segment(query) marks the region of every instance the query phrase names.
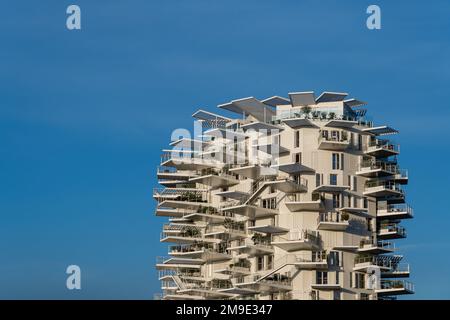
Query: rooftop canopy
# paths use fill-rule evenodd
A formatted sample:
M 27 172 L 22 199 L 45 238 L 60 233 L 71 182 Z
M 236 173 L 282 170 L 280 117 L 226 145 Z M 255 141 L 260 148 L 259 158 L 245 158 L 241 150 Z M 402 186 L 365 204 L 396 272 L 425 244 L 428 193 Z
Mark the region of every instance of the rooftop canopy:
M 344 100 L 344 104 L 351 108 L 363 106 L 367 104 L 367 103 L 353 98 L 351 99 Z
M 317 103 L 328 102 L 335 102 L 344 101 L 345 97 L 349 96 L 348 95 L 348 93 L 330 92 L 325 91 L 317 98 L 315 102 Z
M 290 100 L 283 97 L 277 96 L 273 96 L 262 100 L 261 101 L 261 102 L 267 105 L 275 107 L 281 105 L 287 105 L 291 104 Z
M 312 105 L 316 104 L 315 99 L 314 92 L 310 91 L 308 92 L 297 92 L 289 93 L 290 100 L 293 107 L 301 106 Z
M 200 120 L 208 121 L 213 120 L 223 120 L 221 121 L 228 122 L 232 120 L 232 119 L 216 114 L 200 109 L 199 109 L 192 115 L 195 119 Z
M 220 105 L 217 107 L 236 113 L 246 115 L 250 115 L 260 121 L 265 121 L 263 122 L 270 121 L 275 114 L 275 112 L 272 108 L 253 97 L 250 97 L 241 99 L 235 100 L 228 103 Z
M 398 133 L 398 131 L 388 126 L 377 126 L 379 127 L 374 127 L 362 129 L 362 131 L 366 132 L 379 136 L 385 135 L 396 134 Z

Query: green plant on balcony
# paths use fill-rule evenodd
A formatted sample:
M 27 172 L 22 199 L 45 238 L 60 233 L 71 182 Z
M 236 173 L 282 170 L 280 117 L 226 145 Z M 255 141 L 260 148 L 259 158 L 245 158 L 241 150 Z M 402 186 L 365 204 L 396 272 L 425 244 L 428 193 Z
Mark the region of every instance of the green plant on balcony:
M 312 109 L 311 108 L 310 106 L 303 106 L 301 109 L 302 113 L 305 114 L 306 118 L 309 118 L 309 114 L 310 114 Z
M 350 216 L 347 212 L 343 212 L 342 214 L 341 212 L 341 219 L 344 221 L 348 221 L 350 217 Z
M 328 119 L 331 120 L 336 118 L 336 114 L 334 112 L 330 112 L 328 115 Z
M 187 237 L 198 237 L 200 236 L 200 232 L 198 228 L 187 226 L 189 227 L 184 227 L 181 232 L 182 236 Z
M 326 112 L 322 112 L 320 113 L 320 117 L 322 120 L 326 119 L 328 113 Z
M 348 133 L 346 131 L 342 131 L 341 134 L 341 138 L 343 141 L 348 140 Z
M 314 111 L 311 113 L 313 118 L 316 119 L 320 117 L 320 112 L 318 111 Z

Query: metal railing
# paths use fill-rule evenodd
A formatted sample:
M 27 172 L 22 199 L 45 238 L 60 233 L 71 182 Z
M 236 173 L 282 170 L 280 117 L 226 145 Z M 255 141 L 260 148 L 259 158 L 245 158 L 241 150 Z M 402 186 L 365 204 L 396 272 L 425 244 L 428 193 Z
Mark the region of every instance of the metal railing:
M 344 215 L 340 212 L 322 212 L 324 213 L 319 213 L 318 219 L 318 223 L 323 222 L 346 223 L 348 219 L 348 215 Z
M 393 250 L 395 249 L 395 243 L 389 241 L 385 241 L 381 240 L 375 241 L 372 239 L 364 239 L 360 241 L 360 248 L 376 247 L 381 248 Z
M 411 292 L 414 292 L 414 284 L 408 281 L 402 280 L 381 280 L 380 284 L 380 288 L 383 289 L 404 289 Z
M 388 140 L 374 139 L 376 140 L 373 140 L 369 141 L 367 151 L 370 151 L 381 148 L 389 151 L 400 152 L 400 146 L 392 143 Z
M 367 181 L 365 185 L 366 191 L 371 191 L 367 189 L 377 188 L 381 187 L 382 188 L 391 190 L 396 191 L 400 193 L 404 193 L 402 189 L 399 184 L 392 181 L 387 181 L 381 180 L 383 181 Z
M 378 209 L 378 213 L 400 213 L 405 212 L 409 214 L 411 216 L 413 216 L 413 209 L 407 204 L 400 204 L 398 205 L 391 205 L 386 208 L 384 208 Z
M 401 236 L 406 237 L 406 230 L 405 228 L 394 223 L 390 223 L 392 224 L 384 224 L 380 225 L 379 235 L 380 234 L 390 232 L 394 232 Z
M 283 235 L 279 235 L 273 236 L 273 242 L 290 241 L 298 241 L 300 240 L 309 241 L 319 245 L 320 240 L 320 237 L 316 231 L 306 230 L 301 230 L 303 231 L 291 232 Z
M 399 170 L 398 165 L 381 161 L 380 161 L 365 160 L 361 162 L 359 171 L 371 170 L 375 170 L 380 169 L 389 172 L 393 174 L 397 174 L 400 173 L 400 168 Z

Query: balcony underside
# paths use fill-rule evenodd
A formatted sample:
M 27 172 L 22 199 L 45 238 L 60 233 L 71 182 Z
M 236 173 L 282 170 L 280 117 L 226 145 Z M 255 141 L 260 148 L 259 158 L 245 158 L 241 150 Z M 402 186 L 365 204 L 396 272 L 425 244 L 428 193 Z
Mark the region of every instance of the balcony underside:
M 389 248 L 380 246 L 365 246 L 361 248 L 359 248 L 356 250 L 360 253 L 381 254 L 387 253 L 391 253 L 395 250 L 393 248 Z
M 217 192 L 215 195 L 231 199 L 238 200 L 245 198 L 243 197 L 247 197 L 250 195 L 246 192 L 238 191 L 223 191 L 221 192 Z
M 205 233 L 204 236 L 210 238 L 221 239 L 226 240 L 234 240 L 244 238 L 248 237 L 247 236 L 246 232 L 241 232 L 233 230 L 220 230 L 222 231 L 217 231 Z
M 313 190 L 313 192 L 317 193 L 321 192 L 326 193 L 339 193 L 349 189 L 351 188 L 348 186 L 330 185 L 321 185 Z
M 196 210 L 201 207 L 210 207 L 211 205 L 210 203 L 204 202 L 194 202 L 190 201 L 174 200 L 165 200 L 160 203 L 159 203 L 158 207 L 168 208 L 183 209 L 187 209 Z
M 222 261 L 231 260 L 232 256 L 225 253 L 221 253 L 212 251 L 208 251 L 198 250 L 200 251 L 184 252 L 170 252 L 169 254 L 174 257 L 181 258 L 199 259 L 205 262 L 209 262 Z
M 254 180 L 260 177 L 261 176 L 273 176 L 277 175 L 277 173 L 275 169 L 267 167 L 256 165 L 251 165 L 243 167 L 230 169 L 229 171 L 232 173 L 240 175 Z
M 321 290 L 326 290 L 330 291 L 335 290 L 339 290 L 341 289 L 341 285 L 339 284 L 312 284 L 311 287 L 312 289 Z
M 395 190 L 390 189 L 383 186 L 379 186 L 381 187 L 366 188 L 366 189 L 363 193 L 363 195 L 367 196 L 378 197 L 382 197 L 401 196 L 402 194 L 402 192 Z
M 285 119 L 281 121 L 285 123 L 285 124 L 292 128 L 311 127 L 317 127 L 311 120 L 303 118 L 292 118 L 290 119 Z
M 340 246 L 335 246 L 334 245 L 333 250 L 341 251 L 345 252 L 354 253 L 358 251 L 359 247 L 354 245 L 338 245 Z
M 260 225 L 262 226 L 258 226 L 248 227 L 248 230 L 268 234 L 283 234 L 288 232 L 290 230 L 288 229 L 277 226 L 271 225 Z
M 252 205 L 237 205 L 239 206 L 234 206 L 221 209 L 226 212 L 231 212 L 237 214 L 246 216 L 252 219 L 270 217 L 278 214 L 278 210 L 274 209 L 272 209 L 264 208 Z
M 407 278 L 410 276 L 410 272 L 408 271 L 384 271 L 386 272 L 381 272 L 381 278 Z
M 336 222 L 335 222 L 322 221 L 318 223 L 317 229 L 319 230 L 338 231 L 345 231 L 349 225 L 348 221 Z
M 244 253 L 250 255 L 248 256 L 252 256 L 265 255 L 274 253 L 274 249 L 270 247 L 266 246 L 253 245 L 249 244 L 245 245 L 232 247 L 227 248 L 227 250 L 233 251 L 237 251 L 240 253 Z
M 267 186 L 271 186 L 277 190 L 288 194 L 291 193 L 296 193 L 307 192 L 307 187 L 304 185 L 295 183 L 295 182 L 286 179 L 284 180 L 280 180 L 267 182 L 265 183 Z
M 276 169 L 277 169 L 283 172 L 290 174 L 314 173 L 316 171 L 315 170 L 299 163 L 288 163 L 286 164 L 274 165 L 270 167 Z
M 201 265 L 191 264 L 172 264 L 158 263 L 160 264 L 156 264 L 156 269 L 161 270 L 171 270 L 188 269 L 194 269 L 199 270 L 201 269 Z
M 328 264 L 326 260 L 321 260 L 323 261 L 309 262 L 295 262 L 294 265 L 297 269 L 304 270 L 311 270 L 322 269 L 326 269 L 328 268 Z
M 375 148 L 370 146 L 368 150 L 364 152 L 365 154 L 373 156 L 377 158 L 383 158 L 391 156 L 398 155 L 400 151 L 380 147 Z
M 250 288 L 246 288 L 232 287 L 234 288 L 218 289 L 218 291 L 235 295 L 253 295 L 259 293 L 258 291 Z
M 388 289 L 379 289 L 375 290 L 375 294 L 376 292 L 378 296 L 386 296 L 397 295 L 414 294 L 414 292 L 408 289 L 404 288 L 392 288 Z
M 192 295 L 184 294 L 167 294 L 169 295 L 164 295 L 163 299 L 166 300 L 205 300 L 205 297 L 201 296 Z
M 354 173 L 358 176 L 360 176 L 370 178 L 383 177 L 390 176 L 396 173 L 379 168 L 377 169 L 363 169 Z
M 347 141 L 330 141 L 322 140 L 319 144 L 319 149 L 322 150 L 341 151 L 343 151 L 347 149 L 349 145 L 349 142 Z
M 212 244 L 216 243 L 220 243 L 221 241 L 220 239 L 208 238 L 187 237 L 168 235 L 160 240 L 160 242 L 167 242 L 184 244 L 201 243 L 212 243 Z
M 242 287 L 250 288 L 260 293 L 273 293 L 283 291 L 290 291 L 293 289 L 292 285 L 284 284 L 274 281 L 266 281 L 262 280 L 260 281 L 256 281 L 240 283 L 235 283 L 235 287 L 243 288 Z
M 289 252 L 293 251 L 306 250 L 314 250 L 318 249 L 318 246 L 314 243 L 308 240 L 288 240 L 284 241 L 273 241 L 271 244 L 284 250 Z
M 279 145 L 269 144 L 261 144 L 254 147 L 257 147 L 257 150 L 271 155 L 285 154 L 290 152 L 290 150 L 284 147 Z
M 405 210 L 393 211 L 382 210 L 378 210 L 377 217 L 381 219 L 382 220 L 390 220 L 409 219 L 414 217 L 409 212 Z
M 384 230 L 381 229 L 378 233 L 378 237 L 381 241 L 382 240 L 401 239 L 406 238 L 406 235 L 394 230 L 390 231 Z
M 171 167 L 175 167 L 179 170 L 198 170 L 212 168 L 222 168 L 225 164 L 222 162 L 214 161 L 202 159 L 183 159 L 181 156 L 179 159 L 171 158 L 161 163 L 161 166 Z
M 187 214 L 183 217 L 185 218 L 194 221 L 200 221 L 210 223 L 219 223 L 224 222 L 226 218 L 227 219 L 236 220 L 233 218 L 222 215 L 220 215 L 201 213 L 190 213 L 192 214 Z
M 318 211 L 320 212 L 324 210 L 324 206 L 322 201 L 320 200 L 316 200 L 318 201 L 293 201 L 285 202 L 286 207 L 292 212 L 307 211 Z
M 186 181 L 184 180 L 159 180 L 158 183 L 159 184 L 165 187 L 170 188 L 174 188 L 178 185 L 186 183 Z
M 184 214 L 185 216 L 185 211 L 181 211 L 177 209 L 167 208 L 156 208 L 155 215 L 158 216 L 171 217 L 182 218 Z
M 366 208 L 359 208 L 347 207 L 343 207 L 337 210 L 341 211 L 339 212 L 344 212 L 358 216 L 365 217 L 371 217 L 368 213 L 368 209 Z
M 173 180 L 181 180 L 186 181 L 195 176 L 196 174 L 192 172 L 185 172 L 179 171 L 181 172 L 161 172 L 157 173 L 157 177 L 158 179 Z
M 357 121 L 345 120 L 333 119 L 335 120 L 330 120 L 326 125 L 325 123 L 325 127 L 342 128 L 351 128 L 355 126 L 355 125 L 359 123 Z
M 207 175 L 199 177 L 197 177 L 189 179 L 190 182 L 198 183 L 210 186 L 212 190 L 213 189 L 228 187 L 235 185 L 239 183 L 239 180 L 229 177 L 215 175 L 211 174 L 212 175 Z

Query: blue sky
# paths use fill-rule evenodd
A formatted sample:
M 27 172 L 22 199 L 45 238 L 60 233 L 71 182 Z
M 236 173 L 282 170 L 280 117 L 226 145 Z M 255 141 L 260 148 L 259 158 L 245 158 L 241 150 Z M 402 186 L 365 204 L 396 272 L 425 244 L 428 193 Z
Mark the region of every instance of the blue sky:
M 410 181 L 406 194 L 415 211 L 415 219 L 403 223 L 408 229 L 408 238 L 397 242 L 411 266 L 418 299 L 450 298 L 450 255 L 450 213 L 448 207 L 450 141 L 447 130 L 450 119 L 448 84 L 450 80 L 450 2 L 443 0 L 430 2 L 392 1 L 207 1 L 140 0 L 118 1 L 19 1 L 1 1 L 0 20 L 0 214 L 0 298 L 121 299 L 147 299 L 160 289 L 154 268 L 155 256 L 166 254 L 165 246 L 158 244 L 162 219 L 154 217 L 154 202 L 150 194 L 156 183 L 155 171 L 162 148 L 166 147 L 174 128 L 192 128 L 191 114 L 199 107 L 215 110 L 217 104 L 247 96 L 262 98 L 294 91 L 345 91 L 369 103 L 370 114 L 380 124 L 389 123 L 401 132 L 395 139 L 401 146 L 401 165 L 409 170 Z M 80 265 L 82 272 L 82 291 L 68 291 L 65 286 L 65 268 L 71 264 Z M 82 31 L 68 31 L 65 26 L 67 5 L 77 3 L 82 9 Z M 382 30 L 371 31 L 365 27 L 366 7 L 377 3 L 382 9 Z

